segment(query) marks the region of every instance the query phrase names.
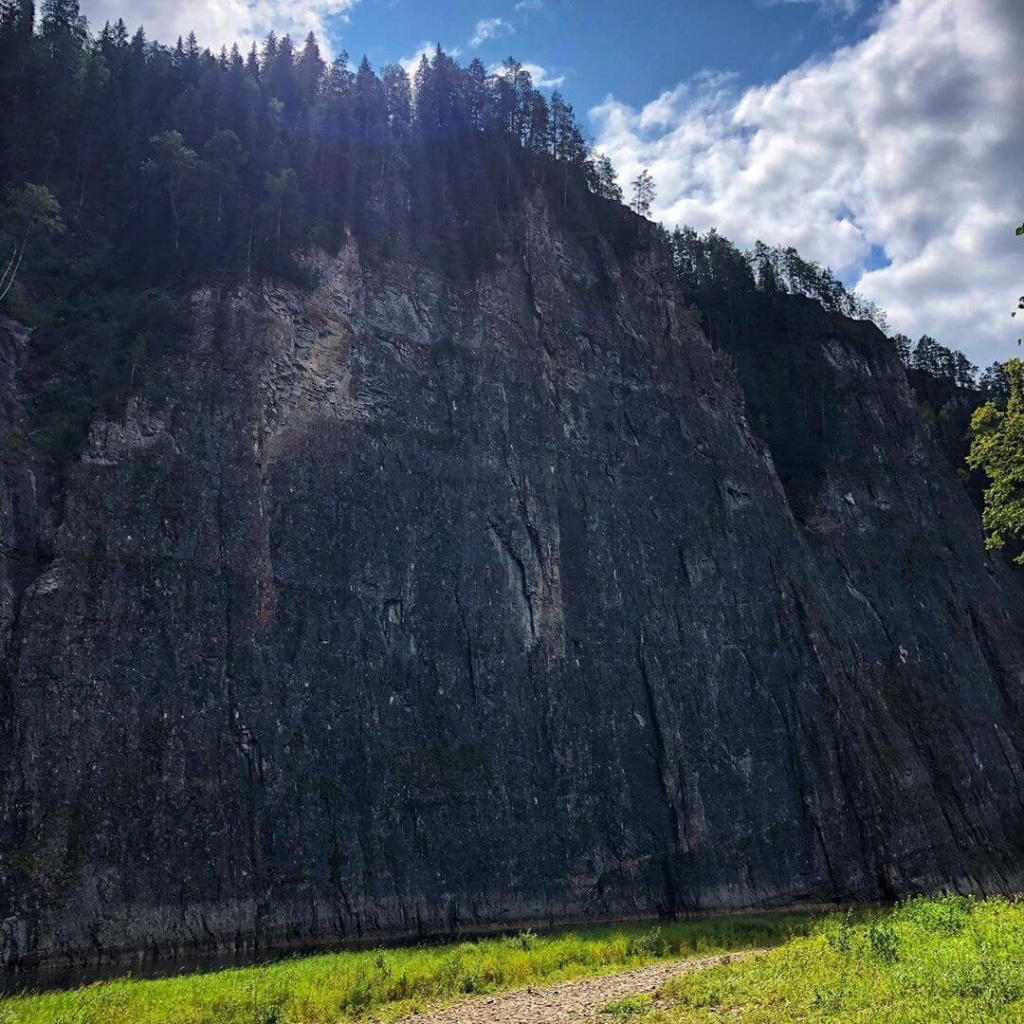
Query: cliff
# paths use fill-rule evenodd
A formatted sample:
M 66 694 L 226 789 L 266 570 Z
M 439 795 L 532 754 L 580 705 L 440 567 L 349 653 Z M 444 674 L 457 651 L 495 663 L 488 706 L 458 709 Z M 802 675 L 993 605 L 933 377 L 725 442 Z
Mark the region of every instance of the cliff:
M 983 548 L 979 519 L 919 423 L 899 363 L 881 333 L 790 297 L 748 306 L 731 339 L 737 374 L 709 346 L 654 255 L 620 261 L 600 236 L 566 230 L 540 204 L 516 219 L 494 268 L 457 283 L 418 263 L 365 262 L 354 242 L 319 263 L 315 290 L 266 285 L 196 292 L 190 341 L 170 358 L 171 393 L 136 388 L 119 416 L 94 420 L 85 450 L 60 481 L 23 449 L 6 452 L 0 476 L 5 581 L 0 608 L 4 657 L 0 709 L 0 964 L 15 966 L 424 935 L 460 930 L 841 900 L 869 900 L 948 887 L 992 892 L 1024 886 L 1024 588 Z M 11 430 L 23 415 L 28 333 L 7 321 L 0 356 L 2 415 Z

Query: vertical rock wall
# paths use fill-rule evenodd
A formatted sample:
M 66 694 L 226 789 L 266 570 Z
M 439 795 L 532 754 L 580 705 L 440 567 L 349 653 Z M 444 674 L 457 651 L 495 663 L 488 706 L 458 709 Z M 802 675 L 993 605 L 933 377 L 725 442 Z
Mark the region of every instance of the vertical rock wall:
M 321 283 L 310 295 L 279 287 L 195 296 L 195 332 L 170 401 L 135 395 L 118 422 L 97 422 L 57 504 L 28 497 L 32 467 L 14 455 L 1 476 L 7 583 L 0 606 L 6 654 L 1 693 L 0 961 L 9 965 L 292 945 L 538 923 L 877 897 L 950 886 L 994 891 L 1021 885 L 1022 586 L 984 553 L 977 519 L 922 432 L 899 368 L 876 331 L 795 303 L 749 336 L 761 347 L 735 379 L 711 352 L 657 265 L 620 266 L 600 240 L 562 234 L 534 210 L 493 272 L 458 286 L 421 267 L 363 265 L 354 246 L 321 265 Z M 827 434 L 810 478 L 775 471 L 785 434 L 758 405 L 764 441 L 748 429 L 740 384 L 752 405 L 761 361 L 788 366 L 794 389 L 769 401 L 801 401 L 814 380 L 828 397 Z M 17 416 L 16 331 L 8 325 L 2 357 L 6 416 Z M 34 552 L 20 576 L 17 550 Z

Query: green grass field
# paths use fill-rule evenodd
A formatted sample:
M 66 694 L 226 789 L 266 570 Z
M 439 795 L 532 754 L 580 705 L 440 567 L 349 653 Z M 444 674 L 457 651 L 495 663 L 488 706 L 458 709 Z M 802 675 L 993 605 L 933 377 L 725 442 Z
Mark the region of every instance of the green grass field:
M 610 1024 L 617 1019 L 647 1024 L 688 1024 L 692 1022 L 727 1021 L 731 1024 L 789 1024 L 793 1022 L 858 1022 L 874 1024 L 982 1024 L 1024 1021 L 1024 903 L 997 899 L 984 901 L 947 897 L 911 900 L 893 910 L 859 920 L 833 914 L 815 925 L 809 934 L 794 939 L 766 954 L 674 978 L 654 1000 L 643 997 L 624 1000 L 605 1009 Z
M 622 970 L 663 960 L 772 946 L 769 952 L 676 977 L 655 997 L 632 997 L 604 1008 L 609 1024 L 625 1019 L 640 1024 L 847 1022 L 882 1024 L 1024 1022 L 1024 902 L 947 897 L 912 900 L 893 909 L 815 916 L 792 914 L 746 916 L 667 925 L 610 927 L 539 936 L 529 934 L 457 944 L 300 957 L 262 966 L 153 980 L 124 980 L 97 984 L 69 992 L 50 993 L 0 1000 L 0 1024 L 321 1024 L 394 1016 L 459 996 Z
M 676 923 L 660 927 L 642 926 L 612 927 L 539 936 L 531 934 L 446 945 L 309 956 L 262 966 L 189 975 L 162 980 L 124 980 L 97 984 L 76 990 L 0 1000 L 0 1024 L 325 1024 L 407 1012 L 428 1002 L 542 982 L 552 982 L 634 967 L 666 959 L 774 945 L 809 930 L 813 920 L 806 915 L 778 914 Z

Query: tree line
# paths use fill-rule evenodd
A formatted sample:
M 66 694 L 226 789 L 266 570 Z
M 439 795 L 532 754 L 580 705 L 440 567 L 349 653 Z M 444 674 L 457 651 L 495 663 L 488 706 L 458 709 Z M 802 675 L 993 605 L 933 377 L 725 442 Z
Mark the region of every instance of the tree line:
M 364 261 L 408 258 L 455 278 L 472 278 L 508 246 L 510 220 L 522 215 L 525 197 L 542 195 L 569 230 L 603 234 L 622 259 L 642 244 L 609 160 L 592 152 L 565 97 L 541 93 L 522 64 L 511 57 L 491 70 L 475 59 L 464 68 L 439 46 L 409 73 L 398 63 L 376 70 L 365 57 L 353 64 L 345 52 L 326 60 L 313 33 L 298 45 L 273 33 L 244 53 L 236 46 L 212 53 L 191 34 L 167 47 L 119 20 L 91 33 L 76 0 L 43 0 L 38 13 L 32 0 L 0 0 L 0 298 L 5 312 L 34 327 L 25 378 L 32 445 L 65 467 L 80 448 L 95 412 L 117 413 L 130 389 L 142 385 L 156 395 L 174 389 L 167 367 L 189 331 L 188 294 L 196 284 L 227 285 L 265 275 L 310 285 L 314 276 L 301 256 L 313 247 L 333 251 L 354 237 Z
M 713 229 L 701 234 L 690 227 L 678 227 L 670 233 L 660 228 L 660 242 L 675 271 L 682 294 L 696 309 L 705 332 L 716 349 L 733 354 L 749 343 L 747 325 L 755 295 L 765 302 L 778 295 L 799 295 L 815 300 L 825 309 L 856 319 L 873 321 L 888 337 L 888 320 L 883 309 L 842 285 L 830 269 L 805 258 L 793 247 L 769 246 L 759 240 L 751 251 L 744 251 Z M 995 465 L 990 444 L 986 455 L 971 454 L 982 429 L 992 432 L 999 423 L 1003 437 L 1020 421 L 1023 398 L 1019 361 L 995 362 L 982 372 L 962 352 L 946 347 L 928 334 L 915 341 L 898 332 L 889 337 L 905 369 L 913 397 L 937 445 L 980 510 L 991 510 L 997 503 L 990 474 Z M 1000 492 L 998 507 L 1007 508 L 1006 486 Z M 1020 520 L 1017 536 L 1024 540 L 1024 519 Z M 1024 460 L 1024 444 L 1018 446 Z M 1004 524 L 1001 536 L 1009 535 Z
M 830 269 L 805 258 L 793 247 L 770 246 L 758 240 L 751 251 L 742 251 L 713 228 L 702 235 L 688 226 L 679 226 L 671 233 L 669 244 L 679 279 L 684 291 L 691 294 L 724 292 L 728 290 L 757 291 L 767 294 L 796 294 L 816 299 L 824 308 L 856 319 L 871 320 L 884 331 L 889 330 L 886 315 L 877 305 L 855 292 L 849 291 Z
M 529 71 L 512 56 L 490 71 L 477 59 L 464 68 L 439 47 L 410 74 L 398 63 L 376 71 L 365 56 L 354 67 L 344 51 L 328 63 L 313 32 L 300 45 L 272 33 L 244 54 L 235 46 L 213 54 L 190 34 L 171 48 L 148 40 L 143 27 L 131 34 L 122 19 L 92 36 L 75 0 L 43 0 L 37 26 L 33 0 L 0 0 L 0 177 L 9 205 L 31 201 L 25 182 L 49 191 L 78 233 L 122 256 L 122 269 L 157 279 L 169 269 L 244 273 L 293 271 L 292 253 L 311 242 L 332 248 L 352 231 L 369 257 L 413 252 L 454 272 L 472 272 L 499 241 L 502 221 L 522 189 L 542 184 L 566 209 L 595 197 L 620 203 L 622 195 L 609 159 L 592 153 L 570 105 L 557 90 L 548 98 L 533 84 Z
M 849 317 L 873 322 L 888 336 L 905 368 L 912 374 L 912 381 L 926 378 L 941 385 L 977 393 L 986 399 L 1005 400 L 1010 390 L 1004 364 L 995 362 L 982 372 L 961 352 L 947 347 L 925 334 L 916 343 L 901 333 L 890 334 L 887 314 L 877 304 L 846 288 L 830 269 L 803 257 L 795 247 L 770 246 L 759 240 L 749 252 L 740 249 L 713 228 L 702 234 L 685 225 L 665 235 L 664 241 L 684 295 L 699 305 L 700 299 L 754 291 L 767 295 L 784 294 L 800 295 L 818 301 L 823 308 Z
M 33 0 L 0 1 L 0 302 L 32 325 L 36 439 L 52 436 L 55 451 L 74 451 L 97 405 L 117 406 L 130 382 L 157 365 L 159 354 L 188 330 L 180 284 L 267 274 L 304 279 L 297 254 L 312 245 L 332 250 L 354 235 L 364 259 L 412 256 L 453 276 L 473 275 L 496 256 L 525 195 L 542 190 L 570 229 L 602 233 L 621 254 L 660 247 L 673 269 L 682 294 L 718 320 L 704 324 L 712 340 L 742 293 L 804 295 L 832 311 L 887 327 L 885 313 L 793 248 L 756 245 L 745 253 L 714 230 L 701 234 L 685 226 L 670 232 L 645 220 L 655 198 L 655 183 L 646 168 L 629 185 L 630 217 L 610 159 L 591 150 L 568 101 L 557 91 L 545 97 L 515 57 L 489 70 L 477 59 L 463 67 L 439 46 L 409 74 L 399 63 L 375 70 L 365 56 L 354 67 L 344 51 L 328 62 L 311 32 L 302 43 L 270 33 L 259 47 L 205 50 L 192 33 L 169 48 L 118 20 L 92 35 L 76 0 L 42 0 L 38 16 Z M 916 343 L 896 334 L 894 342 L 925 415 L 950 461 L 963 470 L 973 411 L 989 403 L 1000 414 L 1010 405 L 1013 375 L 997 363 L 979 376 L 966 357 L 925 336 Z

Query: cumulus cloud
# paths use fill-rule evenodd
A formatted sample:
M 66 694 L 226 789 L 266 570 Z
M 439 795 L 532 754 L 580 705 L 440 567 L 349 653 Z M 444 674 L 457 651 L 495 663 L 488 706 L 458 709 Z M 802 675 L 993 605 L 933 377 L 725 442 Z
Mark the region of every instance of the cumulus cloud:
M 515 5 L 515 10 L 528 12 L 541 10 L 543 7 L 543 0 L 520 0 Z
M 344 19 L 359 0 L 177 0 L 173 4 L 163 0 L 136 0 L 128 6 L 121 0 L 82 0 L 82 10 L 95 30 L 123 16 L 131 31 L 143 24 L 150 39 L 173 45 L 178 36 L 194 31 L 201 46 L 217 50 L 223 45 L 230 47 L 236 41 L 243 48 L 262 40 L 271 29 L 280 35 L 288 33 L 299 43 L 310 31 L 315 32 L 325 53 L 331 51 L 328 20 Z
M 549 73 L 544 67 L 534 63 L 525 62 L 521 63 L 522 70 L 529 72 L 534 88 L 559 88 L 564 84 L 565 75 L 555 76 Z M 504 77 L 507 71 L 503 64 L 497 63 L 488 68 L 488 74 Z
M 424 56 L 430 58 L 433 54 L 437 45 L 424 40 L 412 55 L 400 58 L 398 63 L 412 79 Z
M 900 0 L 884 8 L 869 38 L 800 67 L 772 84 L 739 92 L 730 76 L 707 74 L 677 85 L 638 110 L 610 98 L 590 112 L 599 129 L 598 148 L 613 158 L 624 181 L 648 165 L 660 187 L 654 213 L 667 224 L 688 223 L 702 230 L 714 226 L 744 246 L 757 239 L 794 245 L 807 255 L 831 266 L 889 312 L 894 327 L 913 336 L 926 332 L 964 350 L 978 362 L 1015 353 L 1014 322 L 1008 317 L 1024 282 L 1024 246 L 1013 235 L 1024 205 L 1024 134 L 1020 127 L 1024 96 L 1019 54 L 1024 51 L 1024 5 L 1017 0 Z
M 477 48 L 486 41 L 502 38 L 512 34 L 514 30 L 513 26 L 501 18 L 495 17 L 478 21 L 473 35 L 469 42 L 470 47 Z
M 412 79 L 424 56 L 432 60 L 438 44 L 433 42 L 423 41 L 412 55 L 399 58 L 398 63 L 404 70 Z M 450 48 L 442 47 L 443 51 L 453 58 L 459 57 L 462 52 L 458 46 Z

